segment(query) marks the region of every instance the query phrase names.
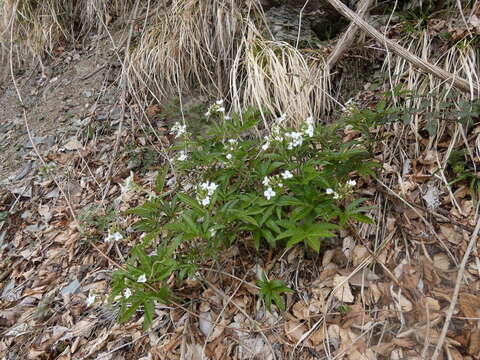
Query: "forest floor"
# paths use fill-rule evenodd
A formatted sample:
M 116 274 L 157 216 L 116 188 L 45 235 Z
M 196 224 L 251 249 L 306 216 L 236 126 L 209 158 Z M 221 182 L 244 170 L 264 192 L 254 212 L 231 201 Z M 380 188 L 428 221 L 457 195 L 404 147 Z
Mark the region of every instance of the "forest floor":
M 362 186 L 362 192 L 376 208 L 373 218 L 386 226 L 378 230 L 376 252 L 372 251 L 371 240 L 363 237 L 363 228 L 343 231 L 337 241 L 326 243 L 319 254 L 307 253 L 300 245 L 287 251 L 273 250 L 261 258 L 253 249 L 233 247 L 223 254 L 217 263 L 207 263 L 201 270 L 204 281 L 191 280 L 175 290 L 191 300 L 181 306 L 156 306 L 154 323 L 148 331 L 142 331 L 142 313 L 131 322 L 117 324 L 117 310 L 108 302 L 111 274 L 115 267 L 107 258 L 122 263 L 135 240 L 133 234 L 117 243 L 103 243 L 111 222 L 115 221 L 116 213 L 142 201 L 138 194 L 123 195 L 120 187 L 133 170 L 142 185 L 152 183 L 161 160 L 137 121 L 127 111 L 121 128 L 122 110 L 117 82 L 120 62 L 115 60 L 110 39 L 93 37 L 89 46 L 78 48 L 60 48 L 44 70 L 39 66 L 14 74 L 18 88 L 26 106 L 25 118 L 11 79 L 2 84 L 0 98 L 0 358 L 5 359 L 299 359 L 430 359 L 439 341 L 444 359 L 480 359 L 480 263 L 475 216 L 477 208 L 465 185 L 445 194 L 436 210 L 428 209 L 426 197 L 436 191 L 429 181 L 433 175 L 424 169 L 434 168 L 449 144 L 439 145 L 438 152 L 420 150 L 408 170 L 385 164 L 382 179 L 392 180 L 388 185 L 378 179 Z M 286 296 L 287 312 L 266 311 L 258 296 L 255 280 L 258 266 L 290 285 L 296 291 Z M 146 109 L 155 128 L 162 134 L 162 147 L 172 144 L 167 125 L 176 119 L 165 107 L 153 106 Z M 477 123 L 468 135 L 473 148 L 480 131 Z M 440 335 L 452 302 L 452 307 L 445 339 Z M 119 135 L 122 145 L 115 159 L 114 145 Z M 112 182 L 105 181 L 111 167 Z M 466 252 L 470 255 L 462 268 L 462 261 Z M 131 222 L 123 224 L 127 233 Z M 418 143 L 426 145 L 427 136 Z

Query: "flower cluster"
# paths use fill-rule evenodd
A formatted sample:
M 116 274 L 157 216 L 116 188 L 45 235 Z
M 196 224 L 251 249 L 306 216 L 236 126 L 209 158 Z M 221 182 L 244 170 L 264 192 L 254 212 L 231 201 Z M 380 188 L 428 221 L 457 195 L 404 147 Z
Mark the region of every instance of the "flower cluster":
M 238 140 L 234 139 L 228 139 L 226 147 L 227 152 L 226 157 L 227 160 L 231 160 L 233 157 L 232 152 L 236 150 L 236 146 L 238 145 Z
M 270 136 L 265 136 L 265 142 L 262 147 L 262 150 L 265 151 L 269 148 L 272 142 L 281 142 L 285 141 L 287 146 L 287 150 L 291 150 L 302 145 L 305 137 L 313 137 L 315 128 L 314 124 L 314 120 L 312 116 L 309 116 L 302 125 L 300 131 L 286 132 L 282 134 L 282 130 L 280 125 L 285 119 L 285 115 L 282 115 L 282 117 L 278 118 L 275 125 L 272 128 Z
M 184 161 L 187 160 L 188 157 L 185 151 L 181 150 L 183 151 L 180 151 L 178 156 L 176 160 L 180 161 Z
M 118 232 L 113 233 L 113 235 L 109 230 L 108 235 L 104 240 L 107 243 L 112 242 L 116 242 L 122 240 L 123 238 L 122 234 Z
M 204 206 L 210 205 L 211 197 L 215 191 L 217 189 L 218 185 L 212 182 L 207 181 L 205 182 L 200 184 L 197 190 L 197 200 Z
M 186 133 L 186 125 L 183 125 L 178 122 L 175 122 L 175 123 L 171 129 L 170 133 L 173 134 L 175 134 L 175 138 L 177 138 L 181 136 Z
M 342 111 L 343 115 L 348 117 L 352 115 L 356 109 L 356 104 L 354 103 L 353 98 L 351 99 L 349 99 L 345 104 Z
M 205 114 L 206 117 L 208 117 L 212 115 L 213 114 L 221 113 L 225 113 L 225 107 L 223 106 L 224 102 L 224 100 L 217 100 L 214 104 L 209 107 L 207 112 Z
M 356 181 L 354 180 L 348 180 L 345 184 L 341 185 L 338 186 L 338 191 L 336 191 L 331 188 L 327 188 L 326 190 L 326 194 L 329 195 L 333 195 L 333 199 L 337 200 L 340 199 L 345 198 L 352 194 L 352 190 L 356 185 Z
M 130 288 L 126 288 L 123 293 L 123 294 L 125 298 L 126 299 L 130 298 L 132 296 L 132 292 Z
M 285 180 L 290 179 L 294 176 L 293 175 L 290 171 L 286 170 L 279 175 L 276 175 L 271 177 L 265 176 L 262 182 L 262 184 L 267 188 L 264 192 L 264 196 L 269 200 L 274 197 L 275 197 L 277 193 L 274 189 L 278 190 L 283 188 L 283 184 L 282 179 Z

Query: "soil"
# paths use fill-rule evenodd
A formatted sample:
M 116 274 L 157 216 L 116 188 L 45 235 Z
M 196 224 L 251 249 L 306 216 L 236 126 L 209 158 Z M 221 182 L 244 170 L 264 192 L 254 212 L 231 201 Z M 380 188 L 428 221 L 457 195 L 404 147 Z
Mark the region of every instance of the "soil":
M 52 151 L 57 151 L 74 139 L 79 138 L 82 132 L 95 121 L 105 122 L 119 116 L 117 96 L 118 88 L 115 84 L 120 63 L 115 55 L 110 39 L 105 36 L 92 39 L 92 46 L 80 49 L 62 50 L 56 59 L 45 64 L 43 71 L 39 65 L 18 71 L 24 74 L 15 78 L 26 109 L 27 120 L 33 141 L 43 155 L 47 156 Z M 14 85 L 8 77 L 0 93 L 0 184 L 10 186 L 32 175 L 39 166 L 30 141 L 23 116 L 23 110 Z

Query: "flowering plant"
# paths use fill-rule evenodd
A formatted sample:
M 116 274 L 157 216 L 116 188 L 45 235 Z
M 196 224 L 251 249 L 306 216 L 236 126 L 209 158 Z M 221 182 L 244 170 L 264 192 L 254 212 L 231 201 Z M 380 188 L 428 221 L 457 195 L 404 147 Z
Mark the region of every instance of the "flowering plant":
M 147 325 L 151 322 L 152 300 L 168 302 L 171 297 L 168 291 L 167 279 L 174 273 L 178 280 L 195 276 L 198 265 L 207 259 L 215 259 L 222 249 L 236 243 L 250 244 L 259 249 L 262 245 L 291 247 L 301 243 L 318 252 L 324 238 L 335 237 L 338 230 L 352 221 L 372 222 L 365 214 L 370 208 L 363 206 L 365 199 L 355 197 L 362 177 L 373 174 L 377 164 L 360 144 L 343 144 L 340 136 L 342 129 L 340 125 L 320 125 L 310 116 L 297 128 L 286 126 L 288 118 L 284 115 L 275 120 L 271 129 L 258 129 L 260 111 L 250 108 L 243 113 L 227 116 L 223 101 L 218 101 L 208 108 L 203 128 L 197 129 L 176 125 L 173 133 L 183 135 L 173 149 L 182 151 L 173 155 L 177 182 L 167 182 L 173 191 L 163 192 L 166 187 L 167 168 L 160 172 L 157 181 L 156 194 L 143 205 L 128 212 L 140 217 L 135 229 L 146 234 L 142 243 L 134 248 L 126 270 L 115 273 L 112 299 L 120 298 L 122 319 L 127 319 L 143 303 Z M 256 135 L 258 131 L 264 132 L 261 142 Z M 156 250 L 154 254 L 146 255 L 149 248 Z

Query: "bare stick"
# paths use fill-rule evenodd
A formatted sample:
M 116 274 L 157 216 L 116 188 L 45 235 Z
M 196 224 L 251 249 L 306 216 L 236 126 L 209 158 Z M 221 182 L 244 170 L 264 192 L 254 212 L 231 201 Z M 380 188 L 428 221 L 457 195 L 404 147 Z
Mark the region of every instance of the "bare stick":
M 477 218 L 477 223 L 474 231 L 471 237 L 458 271 L 455 287 L 447 314 L 445 318 L 444 325 L 441 333 L 438 339 L 436 347 L 433 355 L 431 359 L 436 360 L 439 355 L 445 339 L 455 307 L 457 303 L 460 288 L 465 270 L 466 264 L 468 260 L 470 254 L 475 246 L 480 228 L 480 219 Z
M 337 44 L 332 54 L 328 57 L 326 67 L 327 71 L 330 72 L 330 70 L 337 62 L 341 57 L 345 51 L 353 42 L 359 28 L 355 22 L 351 22 L 349 26 L 340 39 Z M 358 17 L 363 18 L 372 4 L 374 0 L 361 0 L 357 7 Z
M 451 82 L 454 87 L 463 92 L 470 93 L 474 97 L 479 97 L 480 90 L 477 85 L 473 84 L 430 63 L 421 59 L 407 50 L 397 43 L 389 39 L 378 31 L 373 27 L 362 19 L 359 15 L 351 10 L 339 0 L 327 0 L 337 11 L 354 23 L 362 30 L 378 41 L 382 43 L 390 50 L 411 63 L 418 68 L 446 81 Z

